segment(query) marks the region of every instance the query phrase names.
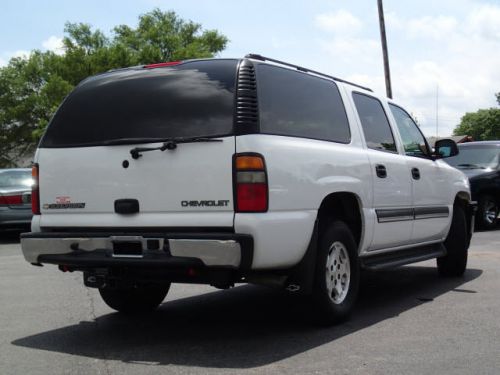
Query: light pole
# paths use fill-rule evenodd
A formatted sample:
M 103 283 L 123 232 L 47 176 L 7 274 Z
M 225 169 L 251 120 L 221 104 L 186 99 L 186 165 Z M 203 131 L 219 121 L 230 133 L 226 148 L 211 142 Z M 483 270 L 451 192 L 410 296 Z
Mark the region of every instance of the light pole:
M 378 0 L 378 10 L 380 30 L 382 46 L 383 53 L 384 69 L 385 76 L 386 92 L 388 98 L 392 98 L 392 92 L 390 76 L 390 71 L 388 57 L 387 43 L 386 38 L 385 25 L 383 7 L 382 0 Z

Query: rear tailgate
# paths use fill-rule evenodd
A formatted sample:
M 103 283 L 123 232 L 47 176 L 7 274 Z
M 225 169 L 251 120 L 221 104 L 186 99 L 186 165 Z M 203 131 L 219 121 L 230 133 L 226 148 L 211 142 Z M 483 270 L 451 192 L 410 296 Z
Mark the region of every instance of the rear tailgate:
M 144 153 L 138 160 L 131 159 L 129 151 L 133 146 L 115 146 L 65 149 L 40 149 L 38 157 L 40 179 L 41 227 L 233 227 L 232 170 L 232 157 L 235 145 L 234 136 L 221 138 L 224 142 L 179 144 L 176 150 L 156 151 Z M 139 204 L 139 212 L 132 214 L 119 214 L 115 212 L 115 201 L 134 198 Z M 124 169 L 124 161 L 130 165 Z M 140 146 L 155 146 L 159 144 L 152 144 Z
M 197 60 L 151 69 L 139 67 L 112 72 L 90 78 L 79 85 L 65 101 L 51 122 L 37 152 L 36 161 L 39 165 L 39 179 L 41 212 L 40 227 L 67 227 L 149 227 L 162 228 L 233 227 L 232 157 L 235 151 L 235 139 L 233 129 L 233 115 L 237 60 Z M 146 150 L 136 159 L 131 151 L 135 148 L 160 148 L 166 140 L 178 140 L 177 147 L 160 150 Z M 210 142 L 189 141 L 198 137 L 208 138 Z

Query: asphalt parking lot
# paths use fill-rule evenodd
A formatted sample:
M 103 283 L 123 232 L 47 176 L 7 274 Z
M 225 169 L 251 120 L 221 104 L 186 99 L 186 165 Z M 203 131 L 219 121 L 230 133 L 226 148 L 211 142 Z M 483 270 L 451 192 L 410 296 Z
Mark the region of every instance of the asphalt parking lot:
M 434 260 L 389 271 L 364 274 L 361 295 L 351 320 L 341 325 L 329 328 L 319 328 L 307 323 L 307 308 L 302 301 L 277 291 L 255 286 L 241 286 L 225 291 L 194 285 L 174 285 L 162 306 L 152 316 L 132 318 L 120 316 L 104 305 L 96 291 L 83 287 L 80 273 L 65 274 L 50 266 L 39 268 L 31 266 L 23 260 L 15 235 L 0 239 L 0 374 L 148 374 L 165 373 L 186 374 L 257 373 L 320 374 L 324 373 L 357 374 L 500 374 L 500 230 L 475 234 L 470 250 L 468 270 L 462 279 L 444 279 L 437 277 Z

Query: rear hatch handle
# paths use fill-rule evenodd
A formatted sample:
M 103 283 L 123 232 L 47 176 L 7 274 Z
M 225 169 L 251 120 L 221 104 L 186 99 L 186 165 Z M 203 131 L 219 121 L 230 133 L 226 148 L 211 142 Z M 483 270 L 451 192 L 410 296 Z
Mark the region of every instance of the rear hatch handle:
M 157 147 L 136 147 L 130 150 L 130 153 L 133 159 L 137 159 L 142 156 L 142 153 L 145 152 L 158 150 L 162 151 L 169 150 L 174 150 L 177 148 L 177 144 L 184 143 L 207 142 L 223 142 L 222 139 L 203 137 L 194 137 L 190 138 L 173 138 L 166 141 L 161 146 Z

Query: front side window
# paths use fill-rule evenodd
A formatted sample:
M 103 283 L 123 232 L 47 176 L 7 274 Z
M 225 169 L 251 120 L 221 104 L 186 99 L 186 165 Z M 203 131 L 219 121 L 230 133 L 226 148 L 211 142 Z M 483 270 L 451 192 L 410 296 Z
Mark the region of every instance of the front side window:
M 363 130 L 367 146 L 369 148 L 382 151 L 397 152 L 395 141 L 389 123 L 382 105 L 378 99 L 359 93 L 353 93 L 353 97 Z
M 345 109 L 336 84 L 328 80 L 283 68 L 259 63 L 257 67 L 257 75 L 258 81 L 257 85 L 260 115 L 260 133 L 309 138 L 344 143 L 350 143 L 350 130 Z
M 402 139 L 406 155 L 420 157 L 429 157 L 430 153 L 424 137 L 411 117 L 406 111 L 396 105 L 390 104 L 389 106 L 394 117 L 400 134 Z

